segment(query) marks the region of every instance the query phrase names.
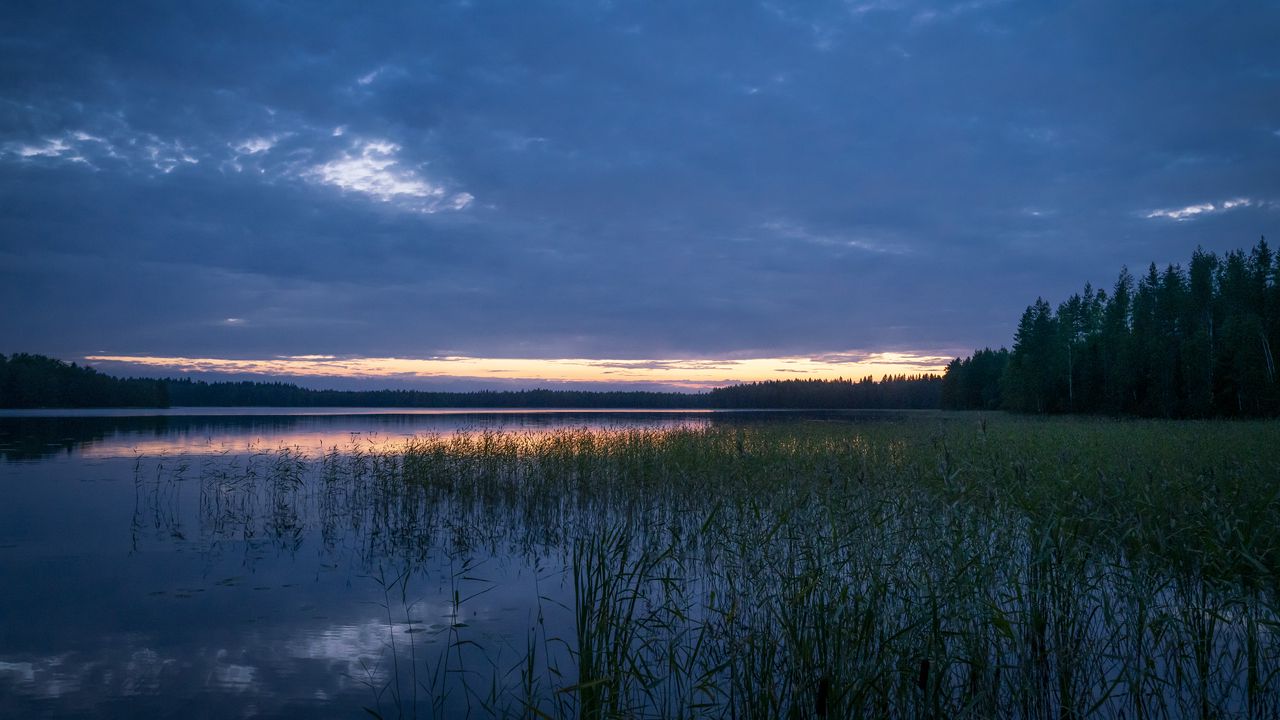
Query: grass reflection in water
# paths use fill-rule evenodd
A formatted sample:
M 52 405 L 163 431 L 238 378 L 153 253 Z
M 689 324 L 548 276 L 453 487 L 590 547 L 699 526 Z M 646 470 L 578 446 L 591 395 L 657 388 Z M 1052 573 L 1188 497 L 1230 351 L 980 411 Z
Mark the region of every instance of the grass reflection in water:
M 1276 581 L 1280 560 L 1280 430 L 1273 423 L 1151 422 L 959 416 L 864 424 L 804 423 L 660 430 L 558 430 L 541 433 L 488 432 L 421 436 L 394 448 L 350 446 L 312 457 L 289 449 L 202 459 L 196 467 L 138 464 L 139 526 L 169 522 L 168 486 L 184 477 L 199 483 L 199 536 L 208 548 L 248 541 L 295 552 L 306 532 L 317 532 L 325 546 L 357 546 L 368 577 L 381 586 L 388 632 L 386 663 L 369 669 L 370 711 L 383 716 L 501 715 L 543 717 L 1270 717 L 1280 713 L 1280 649 Z M 531 569 L 524 637 L 496 637 L 469 623 L 465 610 L 496 588 L 486 562 L 521 564 Z M 432 582 L 447 585 L 452 607 L 439 625 L 422 620 L 414 592 Z M 443 554 L 449 560 L 449 577 L 424 577 L 414 569 Z

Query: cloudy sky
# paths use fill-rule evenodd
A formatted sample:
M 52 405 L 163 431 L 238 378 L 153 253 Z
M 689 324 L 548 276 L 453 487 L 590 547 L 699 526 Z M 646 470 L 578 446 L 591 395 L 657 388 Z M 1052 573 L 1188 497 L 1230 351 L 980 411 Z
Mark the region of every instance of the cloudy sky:
M 1280 231 L 1280 5 L 1273 2 L 1045 2 L 908 0 L 671 2 L 73 3 L 6 2 L 0 23 L 0 352 L 40 352 L 124 372 L 264 373 L 474 386 L 628 381 L 691 387 L 726 380 L 936 367 L 947 356 L 1008 342 L 1021 310 L 1040 294 L 1056 303 L 1088 281 L 1110 287 L 1120 266 L 1185 261 L 1197 245 L 1223 252 Z

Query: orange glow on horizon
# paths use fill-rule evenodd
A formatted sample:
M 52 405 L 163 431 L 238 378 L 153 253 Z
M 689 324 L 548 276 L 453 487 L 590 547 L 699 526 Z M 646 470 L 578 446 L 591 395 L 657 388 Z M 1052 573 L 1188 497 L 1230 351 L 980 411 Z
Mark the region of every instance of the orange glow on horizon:
M 316 378 L 394 379 L 403 380 L 436 379 L 523 381 L 533 384 L 588 383 L 652 383 L 697 390 L 735 383 L 779 379 L 827 379 L 942 372 L 951 357 L 900 352 L 871 353 L 854 351 L 822 355 L 714 360 L 710 359 L 662 359 L 654 360 L 491 358 L 456 356 L 424 358 L 356 358 L 321 355 L 284 356 L 262 359 L 243 359 L 105 355 L 86 356 L 86 361 L 116 363 L 164 371 Z

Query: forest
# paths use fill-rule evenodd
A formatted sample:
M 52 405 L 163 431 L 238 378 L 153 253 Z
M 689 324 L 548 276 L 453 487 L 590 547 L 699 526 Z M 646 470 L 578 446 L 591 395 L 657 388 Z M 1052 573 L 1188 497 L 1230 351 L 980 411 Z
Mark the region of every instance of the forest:
M 442 392 L 403 390 L 347 391 L 309 389 L 282 382 L 208 382 L 189 378 L 165 380 L 115 378 L 76 364 L 34 354 L 0 355 L 0 408 L 169 406 L 618 408 L 905 409 L 1005 410 L 1027 413 L 1071 413 L 1176 417 L 1255 417 L 1280 415 L 1280 397 L 1274 353 L 1280 346 L 1280 260 L 1263 239 L 1251 249 L 1218 254 L 1197 248 L 1186 267 L 1175 263 L 1160 269 L 1153 262 L 1139 278 L 1123 268 L 1110 291 L 1087 285 L 1054 308 L 1041 297 L 1023 311 L 1010 349 L 983 349 L 949 363 L 943 376 L 925 374 L 829 380 L 773 380 L 727 386 L 700 393 L 531 389 L 518 391 Z
M 613 408 L 663 409 L 703 407 L 701 395 L 667 392 L 629 391 L 591 391 L 536 389 L 511 391 L 442 392 L 407 390 L 315 390 L 281 382 L 209 382 L 186 378 L 167 381 L 170 401 L 175 406 L 200 406 L 341 407 L 478 408 Z
M 1122 269 L 1110 292 L 1087 285 L 1054 308 L 1041 297 L 1023 311 L 1010 350 L 981 350 L 949 363 L 941 387 L 941 406 L 946 409 L 1002 409 L 1032 413 L 1086 413 L 1156 417 L 1274 417 L 1280 410 L 1274 353 L 1280 342 L 1280 261 L 1262 238 L 1250 251 L 1236 250 L 1221 256 L 1197 248 L 1186 267 L 1174 263 L 1161 270 L 1153 263 L 1140 278 Z
M 917 375 L 887 375 L 878 381 L 869 376 L 859 380 L 839 379 L 834 380 L 802 379 L 775 380 L 733 385 L 711 390 L 708 394 L 709 407 L 735 409 L 758 408 L 795 409 L 935 409 L 939 407 L 943 379 L 940 375 L 921 374 Z
M 167 382 L 147 379 L 121 379 L 103 374 L 94 369 L 40 355 L 18 353 L 7 357 L 0 353 L 0 409 L 48 407 L 75 408 L 102 407 L 168 407 Z
M 735 385 L 698 393 L 635 391 L 595 391 L 536 389 L 513 391 L 441 392 L 406 390 L 349 391 L 309 389 L 285 382 L 207 381 L 188 378 L 160 380 L 115 378 L 90 368 L 39 355 L 16 354 L 7 359 L 0 355 L 0 408 L 175 407 L 347 407 L 479 408 L 778 409 L 837 409 L 842 408 L 921 409 L 938 407 L 942 378 L 936 375 L 868 377 L 858 380 L 782 380 Z

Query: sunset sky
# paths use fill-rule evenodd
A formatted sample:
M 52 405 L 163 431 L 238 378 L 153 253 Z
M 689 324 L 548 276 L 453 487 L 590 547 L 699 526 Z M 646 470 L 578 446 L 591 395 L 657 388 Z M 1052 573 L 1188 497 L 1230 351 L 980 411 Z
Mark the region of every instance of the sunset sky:
M 1010 343 L 1020 311 L 1041 294 L 1055 304 L 1087 282 L 1109 288 L 1120 267 L 1185 261 L 1197 245 L 1224 252 L 1280 230 L 1280 5 L 1273 2 L 1072 2 L 853 0 L 845 2 L 474 2 L 428 3 L 18 3 L 5 6 L 0 38 L 0 352 L 41 352 L 123 374 L 298 378 L 312 386 L 445 388 L 563 386 L 695 389 L 740 380 L 936 371 L 954 355 Z

